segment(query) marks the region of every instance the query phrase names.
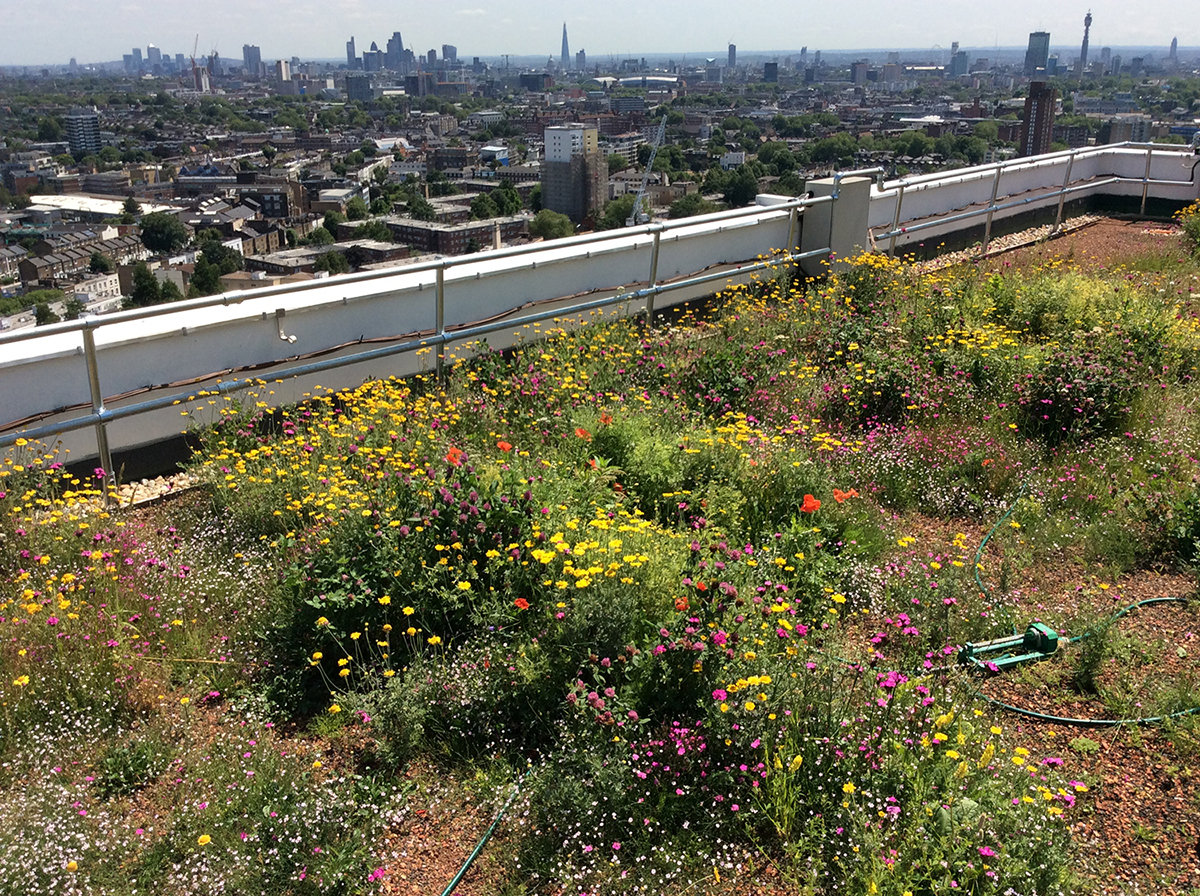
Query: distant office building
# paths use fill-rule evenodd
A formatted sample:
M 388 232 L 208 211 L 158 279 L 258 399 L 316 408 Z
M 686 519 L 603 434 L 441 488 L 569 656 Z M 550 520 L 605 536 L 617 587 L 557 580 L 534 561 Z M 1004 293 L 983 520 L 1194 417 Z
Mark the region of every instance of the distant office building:
M 131 54 L 123 54 L 123 67 L 126 73 L 135 73 L 133 58 Z
M 569 50 L 569 46 L 566 23 L 563 24 L 560 61 L 561 65 L 564 70 L 569 70 L 571 58 Z
M 399 71 L 403 69 L 404 50 L 401 33 L 397 30 L 387 42 L 385 53 L 385 67 L 390 70 Z
M 768 62 L 764 64 L 764 82 L 769 83 L 778 83 L 778 76 L 779 64 L 776 62 Z
M 277 83 L 281 84 L 291 82 L 291 68 L 290 63 L 286 60 L 277 60 L 275 64 L 275 76 Z
M 1057 91 L 1048 87 L 1044 81 L 1034 81 L 1029 84 L 1029 96 L 1025 99 L 1024 116 L 1019 139 L 1019 156 L 1031 156 L 1043 154 L 1049 151 L 1053 135 Z
M 1047 76 L 1053 77 L 1058 75 L 1060 58 L 1058 54 L 1052 54 L 1048 57 L 1045 71 Z
M 1028 45 L 1024 65 L 1024 73 L 1027 77 L 1031 77 L 1046 69 L 1049 54 L 1050 32 L 1030 32 Z
M 369 102 L 373 99 L 373 92 L 371 87 L 369 75 L 365 72 L 353 72 L 346 75 L 346 93 L 348 101 Z
M 159 48 L 152 44 L 147 47 L 147 55 L 146 53 L 147 64 L 152 71 L 157 67 L 161 72 L 162 54 Z
M 181 53 L 177 53 L 175 56 L 175 65 L 177 71 L 182 72 L 186 70 L 185 56 Z
M 247 74 L 253 77 L 261 76 L 262 70 L 261 51 L 259 46 L 247 44 L 243 46 L 243 58 L 244 68 Z
M 1123 114 L 1115 117 L 1102 126 L 1098 142 L 1112 144 L 1126 142 L 1135 142 L 1142 143 L 1151 142 L 1153 131 L 1153 120 L 1150 115 L 1134 114 Z
M 545 208 L 565 214 L 577 223 L 589 216 L 599 216 L 606 198 L 608 177 L 607 162 L 599 148 L 597 128 L 578 125 L 555 125 L 545 129 L 544 136 L 545 158 L 542 168 L 542 201 Z
M 89 109 L 78 108 L 73 109 L 64 116 L 64 121 L 67 138 L 72 154 L 98 153 L 101 148 L 99 117 L 95 108 Z
M 426 55 L 426 60 L 427 64 L 431 67 L 435 66 L 437 62 L 437 53 L 435 49 L 429 49 Z
M 851 79 L 854 85 L 858 86 L 862 86 L 866 84 L 869 65 L 866 61 L 860 61 L 851 64 Z
M 353 37 L 346 43 L 347 65 L 348 69 L 353 70 L 358 67 L 358 62 L 355 45 L 355 38 Z
M 1168 60 L 1173 66 L 1178 62 L 1178 38 L 1173 38 L 1170 45 L 1168 56 Z
M 1100 54 L 1100 61 L 1102 68 L 1102 74 L 1111 70 L 1112 55 L 1112 51 L 1110 47 L 1102 47 Z
M 587 65 L 587 59 L 585 50 L 581 49 L 575 55 L 575 70 L 581 72 L 586 71 Z
M 136 47 L 132 49 L 132 54 L 135 70 L 140 71 L 143 67 L 143 58 L 141 48 Z
M 453 45 L 443 44 L 441 48 L 443 62 L 447 65 L 452 66 L 457 63 L 457 47 Z
M 737 56 L 737 50 L 736 45 L 732 43 L 728 45 L 728 57 L 727 66 L 731 71 L 735 69 L 737 64 L 736 58 Z
M 362 67 L 365 72 L 382 72 L 385 66 L 384 61 L 385 54 L 379 50 L 377 43 L 372 42 L 370 49 L 362 54 Z
M 957 51 L 952 54 L 949 69 L 949 75 L 952 77 L 959 77 L 968 74 L 969 68 L 969 54 L 964 51 Z

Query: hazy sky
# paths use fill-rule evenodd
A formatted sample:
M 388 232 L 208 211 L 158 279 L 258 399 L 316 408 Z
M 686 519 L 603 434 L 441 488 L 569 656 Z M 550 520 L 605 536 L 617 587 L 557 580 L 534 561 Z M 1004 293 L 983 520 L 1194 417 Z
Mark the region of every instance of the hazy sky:
M 654 53 L 699 54 L 736 42 L 740 52 L 817 49 L 949 47 L 956 39 L 963 47 L 1024 46 L 1030 31 L 1048 30 L 1054 46 L 1079 46 L 1087 4 L 1044 0 L 857 0 L 844 5 L 780 0 L 694 0 L 684 3 L 643 0 L 591 0 L 439 0 L 401 3 L 394 0 L 151 0 L 0 0 L 0 66 L 64 63 L 72 56 L 82 63 L 118 60 L 133 47 L 153 43 L 165 52 L 190 54 L 198 32 L 201 54 L 216 47 L 224 58 L 240 58 L 243 43 L 259 44 L 264 62 L 280 57 L 325 58 L 344 56 L 344 42 L 353 34 L 360 52 L 376 40 L 382 50 L 392 31 L 401 31 L 405 46 L 420 52 L 448 43 L 458 46 L 460 57 L 520 54 L 558 56 L 563 20 L 567 22 L 572 53 L 583 48 L 594 58 Z M 1200 45 L 1200 17 L 1181 13 L 1196 0 L 1093 0 L 1092 46 L 1166 46 L 1175 35 L 1182 46 Z

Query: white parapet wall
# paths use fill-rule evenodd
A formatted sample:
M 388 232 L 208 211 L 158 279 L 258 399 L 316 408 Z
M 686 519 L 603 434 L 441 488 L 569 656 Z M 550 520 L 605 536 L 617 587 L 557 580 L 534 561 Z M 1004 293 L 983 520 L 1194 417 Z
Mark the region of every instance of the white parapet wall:
M 379 355 L 353 365 L 293 377 L 288 373 L 318 358 L 335 359 L 379 346 L 419 344 L 419 334 L 437 333 L 439 281 L 444 299 L 442 325 L 446 332 L 499 318 L 512 329 L 488 334 L 488 345 L 501 348 L 537 334 L 522 317 L 537 312 L 560 314 L 563 324 L 580 323 L 589 315 L 577 306 L 619 293 L 623 298 L 607 311 L 636 314 L 644 308 L 647 286 L 689 281 L 684 288 L 651 295 L 658 308 L 707 296 L 728 283 L 745 282 L 772 252 L 798 245 L 808 253 L 808 271 L 820 271 L 821 249 L 845 256 L 860 247 L 890 248 L 893 231 L 897 250 L 962 231 L 995 220 L 1099 194 L 1188 202 L 1200 196 L 1194 177 L 1197 156 L 1184 147 L 1119 144 L 879 183 L 863 177 L 879 171 L 849 172 L 813 184 L 814 198 L 799 200 L 763 195 L 755 207 L 512 249 L 456 257 L 384 271 L 238 293 L 139 312 L 121 312 L 78 324 L 57 324 L 29 333 L 0 334 L 0 451 L 25 430 L 39 430 L 43 441 L 54 441 L 59 427 L 92 412 L 94 384 L 107 415 L 151 398 L 193 393 L 235 380 L 267 380 L 272 404 L 295 402 L 317 386 L 345 389 L 371 378 L 404 375 L 433 366 L 433 352 Z M 106 421 L 107 436 L 113 452 L 175 437 L 188 422 L 174 405 Z M 97 436 L 90 427 L 65 433 L 61 441 L 76 461 L 98 454 Z M 95 376 L 90 379 L 85 346 L 94 338 Z

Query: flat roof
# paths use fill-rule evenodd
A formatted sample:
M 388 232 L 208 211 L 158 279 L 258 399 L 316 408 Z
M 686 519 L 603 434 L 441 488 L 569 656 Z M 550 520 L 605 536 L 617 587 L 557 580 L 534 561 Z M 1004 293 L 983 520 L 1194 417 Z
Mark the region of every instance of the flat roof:
M 125 200 L 84 194 L 38 195 L 36 201 L 30 208 L 46 210 L 51 209 L 117 216 L 123 213 Z M 149 203 L 137 200 L 143 213 L 147 213 L 173 210 L 172 206 Z

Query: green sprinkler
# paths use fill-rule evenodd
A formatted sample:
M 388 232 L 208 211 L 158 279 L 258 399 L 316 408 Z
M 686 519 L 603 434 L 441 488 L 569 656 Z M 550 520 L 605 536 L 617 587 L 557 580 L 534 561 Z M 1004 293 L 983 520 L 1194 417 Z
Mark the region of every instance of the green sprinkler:
M 1001 671 L 1015 666 L 1048 658 L 1056 652 L 1060 635 L 1043 623 L 1031 623 L 1024 633 L 981 642 L 968 642 L 958 653 L 958 664 L 974 667 L 981 671 Z

